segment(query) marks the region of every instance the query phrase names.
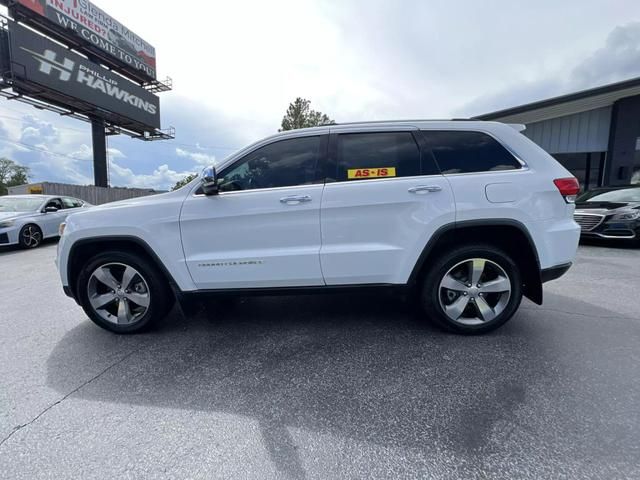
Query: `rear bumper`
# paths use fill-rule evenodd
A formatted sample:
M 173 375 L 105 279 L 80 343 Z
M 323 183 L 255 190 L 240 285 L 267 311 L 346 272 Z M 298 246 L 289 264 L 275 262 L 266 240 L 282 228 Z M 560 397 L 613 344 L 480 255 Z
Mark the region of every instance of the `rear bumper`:
M 542 283 L 544 283 L 557 279 L 561 277 L 571 268 L 572 264 L 570 262 L 565 264 L 559 265 L 541 270 L 541 279 Z

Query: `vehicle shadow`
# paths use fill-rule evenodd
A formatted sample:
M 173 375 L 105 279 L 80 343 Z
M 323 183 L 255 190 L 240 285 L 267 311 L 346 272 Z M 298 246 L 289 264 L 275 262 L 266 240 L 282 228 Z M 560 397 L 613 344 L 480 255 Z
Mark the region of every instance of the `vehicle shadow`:
M 304 468 L 291 429 L 300 429 L 395 448 L 407 448 L 425 455 L 437 450 L 449 452 L 460 473 L 499 468 L 499 462 L 485 463 L 492 454 L 498 454 L 506 440 L 527 438 L 529 455 L 535 457 L 538 443 L 542 452 L 561 442 L 564 454 L 581 454 L 581 449 L 596 450 L 610 430 L 604 424 L 592 431 L 593 417 L 606 422 L 607 406 L 593 414 L 594 403 L 620 379 L 617 373 L 602 381 L 599 371 L 573 359 L 614 343 L 620 353 L 620 339 L 593 342 L 603 318 L 613 314 L 593 307 L 594 318 L 575 319 L 569 314 L 546 311 L 527 303 L 515 319 L 493 334 L 466 338 L 441 332 L 424 323 L 405 303 L 391 296 L 341 295 L 257 298 L 214 304 L 186 319 L 174 311 L 157 332 L 125 337 L 104 332 L 87 321 L 67 333 L 52 352 L 47 363 L 47 384 L 65 395 L 74 390 L 96 358 L 127 358 L 73 395 L 83 398 L 111 402 L 233 414 L 258 420 L 266 451 L 281 473 L 291 478 L 304 478 Z M 569 310 L 586 308 L 571 299 L 563 299 Z M 608 439 L 608 446 L 630 451 L 631 447 Z M 591 388 L 588 377 L 598 375 L 598 387 Z M 564 411 L 566 426 L 555 417 L 558 411 Z M 585 393 L 590 399 L 584 405 L 575 398 Z M 621 366 L 605 363 L 619 374 Z M 575 385 L 575 374 L 582 384 Z M 538 438 L 531 435 L 541 429 Z
M 28 251 L 32 251 L 23 249 L 16 245 L 10 245 L 8 246 L 0 246 L 0 257 L 4 256 L 13 255 Z M 58 238 L 48 238 L 43 240 L 39 248 L 49 245 L 54 245 L 58 243 Z

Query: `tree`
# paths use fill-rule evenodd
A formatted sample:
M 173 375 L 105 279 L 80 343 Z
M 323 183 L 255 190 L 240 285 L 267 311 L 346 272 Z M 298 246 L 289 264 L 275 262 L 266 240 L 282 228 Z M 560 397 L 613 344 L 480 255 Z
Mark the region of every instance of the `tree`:
M 335 124 L 335 121 L 329 118 L 326 114 L 310 109 L 310 101 L 299 97 L 297 97 L 293 103 L 290 103 L 285 115 L 282 120 L 280 131 L 284 131 L 330 124 Z
M 191 181 L 197 177 L 197 174 L 189 174 L 182 179 L 178 181 L 172 189 L 172 190 L 176 190 L 186 185 L 191 182 Z
M 9 187 L 21 185 L 28 183 L 29 178 L 29 168 L 18 164 L 15 162 L 7 158 L 0 158 L 0 195 L 7 195 Z

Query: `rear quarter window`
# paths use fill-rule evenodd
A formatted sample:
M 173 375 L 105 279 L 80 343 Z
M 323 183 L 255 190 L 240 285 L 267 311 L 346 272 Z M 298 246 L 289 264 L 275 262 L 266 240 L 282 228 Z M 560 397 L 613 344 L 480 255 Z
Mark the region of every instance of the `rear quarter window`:
M 443 174 L 471 173 L 512 170 L 522 168 L 521 163 L 501 144 L 491 136 L 483 132 L 469 131 L 422 131 L 427 144 L 431 150 L 440 169 Z

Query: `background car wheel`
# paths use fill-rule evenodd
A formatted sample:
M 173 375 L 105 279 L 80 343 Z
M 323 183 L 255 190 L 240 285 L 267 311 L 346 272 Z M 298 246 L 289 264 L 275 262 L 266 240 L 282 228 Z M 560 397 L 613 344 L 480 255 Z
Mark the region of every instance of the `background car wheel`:
M 464 334 L 477 334 L 489 332 L 502 325 L 512 317 L 521 303 L 522 295 L 522 286 L 521 275 L 517 265 L 505 252 L 488 245 L 472 245 L 455 249 L 442 255 L 428 272 L 424 280 L 421 298 L 423 307 L 429 319 L 441 327 L 454 332 Z
M 116 333 L 135 333 L 147 329 L 167 314 L 172 305 L 173 296 L 164 276 L 152 262 L 138 256 L 122 252 L 105 252 L 90 259 L 80 273 L 77 286 L 80 302 L 89 318 L 101 327 Z
M 28 249 L 32 249 L 38 247 L 42 242 L 43 237 L 41 229 L 37 225 L 33 224 L 28 224 L 23 226 L 19 233 L 19 244 L 21 248 Z

